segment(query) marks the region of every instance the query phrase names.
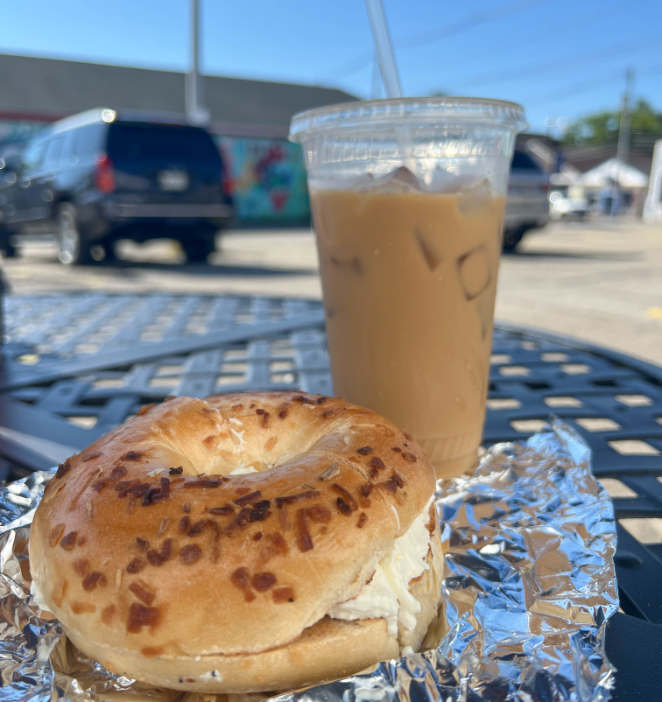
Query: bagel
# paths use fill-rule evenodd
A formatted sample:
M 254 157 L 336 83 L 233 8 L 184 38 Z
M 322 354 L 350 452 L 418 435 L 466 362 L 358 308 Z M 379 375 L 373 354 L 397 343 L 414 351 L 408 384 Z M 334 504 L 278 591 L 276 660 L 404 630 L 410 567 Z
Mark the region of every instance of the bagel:
M 29 544 L 32 590 L 38 604 L 53 613 L 74 645 L 115 673 L 168 688 L 213 693 L 232 693 L 285 690 L 354 673 L 377 662 L 419 648 L 440 603 L 442 556 L 439 526 L 434 503 L 435 473 L 421 449 L 412 439 L 380 415 L 342 400 L 299 393 L 259 393 L 212 396 L 203 400 L 181 397 L 141 408 L 138 414 L 59 466 L 35 513 Z

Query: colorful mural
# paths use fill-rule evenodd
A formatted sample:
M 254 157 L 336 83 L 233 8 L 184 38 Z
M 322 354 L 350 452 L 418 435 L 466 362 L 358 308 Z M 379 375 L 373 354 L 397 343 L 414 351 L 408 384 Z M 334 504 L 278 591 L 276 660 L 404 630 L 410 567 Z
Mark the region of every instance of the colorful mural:
M 307 224 L 310 219 L 310 207 L 308 197 L 304 164 L 299 146 L 282 139 L 276 139 L 218 136 L 217 142 L 224 157 L 234 198 L 238 222 L 245 223 L 296 223 Z

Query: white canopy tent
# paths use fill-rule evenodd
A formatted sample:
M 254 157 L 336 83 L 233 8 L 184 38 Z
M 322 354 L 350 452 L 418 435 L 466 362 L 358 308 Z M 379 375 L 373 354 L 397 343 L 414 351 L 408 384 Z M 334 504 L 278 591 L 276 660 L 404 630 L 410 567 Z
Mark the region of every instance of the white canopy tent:
M 550 174 L 550 184 L 555 185 L 567 185 L 571 186 L 576 184 L 581 176 L 581 173 L 573 166 L 569 164 L 563 164 L 560 169 L 560 172 Z
M 614 158 L 611 158 L 599 165 L 583 174 L 578 178 L 577 183 L 589 188 L 601 188 L 616 181 L 621 188 L 644 188 L 648 186 L 649 179 L 645 174 L 633 167 Z
M 662 140 L 658 140 L 655 145 L 653 160 L 650 177 L 651 181 L 644 208 L 644 220 L 648 222 L 662 222 Z

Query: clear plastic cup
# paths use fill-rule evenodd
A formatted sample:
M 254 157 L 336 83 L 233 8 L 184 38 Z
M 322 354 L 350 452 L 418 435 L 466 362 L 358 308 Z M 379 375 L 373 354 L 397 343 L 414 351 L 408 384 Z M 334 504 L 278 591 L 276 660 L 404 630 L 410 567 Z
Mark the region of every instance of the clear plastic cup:
M 442 478 L 473 469 L 482 434 L 488 385 L 495 295 L 508 173 L 516 134 L 525 127 L 523 108 L 513 103 L 473 98 L 412 98 L 349 103 L 309 111 L 293 117 L 289 138 L 302 144 L 317 240 L 334 392 L 389 418 L 420 443 Z

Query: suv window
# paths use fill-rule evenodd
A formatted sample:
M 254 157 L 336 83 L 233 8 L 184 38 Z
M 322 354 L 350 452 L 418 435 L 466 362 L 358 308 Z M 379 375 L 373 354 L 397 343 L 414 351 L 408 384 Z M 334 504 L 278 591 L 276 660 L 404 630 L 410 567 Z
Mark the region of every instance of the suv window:
M 108 143 L 108 155 L 113 159 L 189 162 L 220 162 L 220 155 L 210 135 L 202 129 L 184 126 L 120 122 L 110 125 Z
M 69 155 L 68 160 L 73 165 L 78 162 L 88 162 L 94 160 L 97 154 L 103 151 L 103 145 L 104 127 L 99 125 L 88 125 L 72 130 L 71 140 L 69 148 Z
M 528 154 L 520 151 L 515 151 L 513 158 L 511 167 L 512 169 L 540 171 L 542 170 Z
M 24 152 L 22 158 L 22 167 L 26 169 L 34 169 L 40 164 L 46 143 L 43 139 L 38 141 L 29 143 Z
M 43 167 L 47 170 L 53 170 L 58 168 L 64 144 L 67 136 L 63 134 L 54 137 L 47 142 L 46 145 L 43 161 Z

